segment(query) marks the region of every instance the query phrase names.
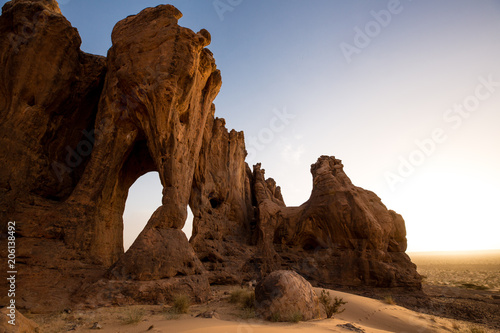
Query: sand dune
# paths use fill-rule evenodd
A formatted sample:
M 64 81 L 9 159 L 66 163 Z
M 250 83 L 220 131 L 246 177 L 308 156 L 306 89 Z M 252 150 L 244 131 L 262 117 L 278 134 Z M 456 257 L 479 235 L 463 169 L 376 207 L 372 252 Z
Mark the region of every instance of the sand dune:
M 352 323 L 363 328 L 368 332 L 405 332 L 410 333 L 433 332 L 439 332 L 441 328 L 440 329 L 436 322 L 432 321 L 429 316 L 425 316 L 421 314 L 396 305 L 387 304 L 381 301 L 337 291 L 331 291 L 332 296 L 342 297 L 348 303 L 345 305 L 346 311 L 336 317 L 340 320 Z M 321 289 L 315 288 L 316 292 L 319 293 Z
M 179 319 L 167 320 L 164 315 L 156 314 L 145 317 L 143 321 L 134 325 L 125 325 L 111 319 L 101 322 L 103 328 L 100 332 L 119 333 L 137 332 L 200 333 L 268 333 L 285 332 L 289 333 L 300 332 L 318 333 L 323 332 L 355 332 L 378 333 L 386 332 L 409 333 L 417 333 L 448 332 L 452 331 L 452 322 L 446 319 L 425 315 L 394 305 L 390 305 L 380 301 L 364 297 L 331 290 L 331 295 L 341 297 L 348 302 L 345 306 L 346 310 L 334 319 L 319 319 L 306 322 L 292 323 L 272 323 L 257 319 L 243 320 L 235 317 L 230 320 L 196 318 L 192 316 L 199 312 L 194 306 L 190 315 L 183 315 Z M 75 332 L 94 332 L 94 330 L 79 328 Z M 315 288 L 318 294 L 321 289 Z

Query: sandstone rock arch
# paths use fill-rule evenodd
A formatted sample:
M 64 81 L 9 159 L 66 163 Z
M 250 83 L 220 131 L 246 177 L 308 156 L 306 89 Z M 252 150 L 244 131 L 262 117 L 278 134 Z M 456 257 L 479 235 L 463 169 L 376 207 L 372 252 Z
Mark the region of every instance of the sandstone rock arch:
M 209 297 L 209 283 L 235 283 L 256 278 L 278 269 L 293 269 L 317 285 L 358 287 L 367 286 L 420 288 L 420 278 L 407 255 L 404 222 L 400 215 L 387 209 L 375 194 L 354 186 L 344 172 L 341 162 L 333 157 L 322 156 L 311 168 L 314 186 L 310 199 L 299 207 L 286 207 L 279 188 L 272 179 L 267 179 L 259 163 L 251 170 L 245 161 L 244 133 L 226 129 L 224 119 L 214 118 L 215 108 L 212 103 L 221 86 L 221 77 L 212 54 L 206 47 L 210 42 L 210 35 L 205 29 L 197 33 L 176 24 L 182 14 L 174 6 L 165 5 L 146 9 L 117 23 L 112 34 L 113 45 L 106 58 L 81 52 L 79 34 L 62 15 L 55 0 L 12 0 L 3 7 L 0 25 L 0 160 L 4 168 L 0 169 L 0 214 L 2 233 L 8 220 L 16 220 L 20 262 L 19 289 L 24 291 L 18 304 L 34 312 L 61 309 L 71 304 L 85 302 L 97 305 L 163 301 L 182 288 L 201 300 Z M 150 171 L 158 171 L 163 186 L 162 203 L 130 249 L 123 255 L 122 218 L 127 191 L 136 179 Z M 181 230 L 185 222 L 188 203 L 194 214 L 193 235 L 189 243 Z

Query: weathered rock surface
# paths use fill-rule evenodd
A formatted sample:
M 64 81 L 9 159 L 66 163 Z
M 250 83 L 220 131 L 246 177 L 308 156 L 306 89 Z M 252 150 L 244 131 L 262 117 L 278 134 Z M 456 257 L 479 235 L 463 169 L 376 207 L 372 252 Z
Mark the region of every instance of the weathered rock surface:
M 211 41 L 207 31 L 196 33 L 176 25 L 181 13 L 171 5 L 149 8 L 118 23 L 112 34 L 113 45 L 106 58 L 86 55 L 79 50 L 80 40 L 76 31 L 62 15 L 54 1 L 14 1 L 4 5 L 1 21 L 2 69 L 2 92 L 1 157 L 5 166 L 0 174 L 2 221 L 16 220 L 19 240 L 18 247 L 27 259 L 19 269 L 22 290 L 26 290 L 25 306 L 55 301 L 58 305 L 81 288 L 83 277 L 74 277 L 81 270 L 91 270 L 89 284 L 102 276 L 112 263 L 114 267 L 107 276 L 113 279 L 160 280 L 191 275 L 200 275 L 195 284 L 186 283 L 200 292 L 208 290 L 208 280 L 203 275 L 204 269 L 181 230 L 186 219 L 192 180 L 202 141 L 201 133 L 214 111 L 212 103 L 221 85 L 220 74 L 210 51 L 204 48 Z M 129 187 L 143 174 L 154 170 L 158 171 L 163 185 L 163 202 L 131 248 L 123 255 L 123 229 L 122 216 Z M 63 272 L 59 279 L 55 273 L 51 267 L 59 267 Z M 42 271 L 42 291 L 36 274 L 38 270 Z M 29 36 L 22 38 L 27 26 L 31 27 Z M 208 297 L 207 293 L 198 295 L 202 299 Z
M 139 304 L 162 304 L 172 301 L 176 295 L 190 295 L 195 302 L 205 302 L 211 291 L 205 275 L 189 275 L 187 276 L 176 276 L 171 278 L 142 281 L 122 279 L 101 279 L 95 283 L 83 285 L 73 297 L 73 301 L 78 308 L 91 308 L 113 306 L 121 306 Z
M 85 54 L 79 50 L 81 41 L 77 32 L 61 14 L 55 1 L 10 1 L 3 6 L 0 27 L 0 162 L 0 217 L 2 232 L 6 232 L 7 220 L 16 221 L 17 240 L 16 244 L 18 279 L 17 283 L 18 295 L 18 304 L 34 308 L 53 310 L 51 305 L 65 303 L 75 285 L 80 285 L 82 281 L 104 272 L 105 268 L 92 264 L 92 258 L 80 256 L 75 247 L 69 246 L 77 233 L 81 240 L 91 240 L 92 235 L 87 228 L 86 221 L 80 218 L 84 210 L 71 208 L 60 203 L 68 198 L 81 177 L 88 162 L 84 157 L 89 155 L 92 148 L 91 134 L 106 70 L 104 57 Z M 93 205 L 93 202 L 79 202 L 78 206 Z M 0 256 L 6 255 L 3 241 Z M 5 270 L 1 270 L 0 277 L 4 278 Z
M 310 283 L 294 271 L 280 270 L 273 272 L 260 281 L 257 285 L 255 290 L 256 310 L 262 317 L 268 320 L 273 319 L 277 319 L 283 321 L 288 321 L 295 315 L 300 314 L 302 320 L 310 320 L 319 317 L 320 314 L 318 298 Z
M 10 310 L 6 308 L 2 308 L 0 311 L 0 332 L 5 333 L 39 333 L 39 327 L 36 323 L 31 320 L 27 318 L 18 310 L 15 313 L 15 321 L 12 321 L 11 316 L 9 318 Z M 12 323 L 9 323 L 10 320 Z M 14 323 L 15 325 L 11 324 Z
M 258 248 L 264 259 L 264 267 L 269 271 L 285 267 L 296 270 L 313 284 L 324 286 L 364 286 L 420 288 L 420 277 L 416 271 L 416 267 L 405 253 L 406 247 L 406 232 L 404 222 L 401 216 L 387 209 L 374 193 L 354 186 L 344 172 L 341 161 L 332 157 L 322 156 L 311 167 L 313 178 L 313 188 L 310 199 L 299 207 L 285 207 L 273 197 L 258 166 L 254 168 L 255 182 L 255 193 L 259 209 L 259 220 L 258 227 L 260 234 Z
M 4 5 L 0 19 L 0 214 L 2 238 L 6 235 L 8 221 L 16 221 L 19 307 L 35 312 L 57 311 L 76 303 L 95 305 L 163 302 L 183 290 L 202 302 L 210 295 L 209 283 L 238 283 L 260 278 L 277 269 L 296 270 L 315 285 L 360 287 L 367 286 L 420 288 L 420 278 L 407 255 L 404 221 L 397 213 L 387 210 L 375 194 L 352 185 L 339 160 L 323 156 L 311 168 L 314 184 L 310 199 L 300 207 L 286 207 L 279 187 L 273 179 L 266 179 L 259 163 L 252 171 L 245 162 L 244 133 L 226 130 L 224 119 L 214 118 L 215 108 L 212 103 L 221 86 L 221 77 L 211 52 L 205 48 L 210 42 L 210 35 L 205 29 L 197 33 L 176 24 L 182 14 L 172 6 L 164 5 L 144 10 L 119 22 L 113 30 L 111 47 L 106 58 L 81 52 L 79 34 L 62 15 L 55 0 L 12 0 Z M 129 188 L 141 175 L 158 170 L 163 188 L 162 202 L 130 249 L 123 254 L 123 213 Z M 186 219 L 188 203 L 194 213 L 193 234 L 189 242 L 181 231 Z M 6 258 L 5 246 L 0 252 L 0 258 Z M 0 297 L 3 304 L 6 293 L 2 292 Z
M 222 119 L 216 119 L 207 123 L 204 135 L 203 144 L 193 183 L 193 189 L 191 194 L 190 205 L 194 215 L 192 236 L 190 241 L 201 261 L 210 272 L 209 279 L 211 283 L 221 284 L 240 283 L 244 277 L 243 273 L 249 269 L 243 270 L 244 263 L 254 254 L 249 244 L 252 244 L 252 235 L 256 229 L 252 199 L 252 177 L 251 172 L 245 161 L 246 154 L 243 133 L 234 131 L 228 132 L 224 126 L 226 122 Z
M 191 242 L 209 273 L 210 283 L 237 282 L 263 276 L 275 270 L 288 269 L 298 272 L 316 286 L 331 287 L 393 287 L 419 289 L 421 279 L 406 253 L 406 234 L 404 221 L 400 215 L 387 209 L 374 193 L 354 186 L 344 172 L 341 161 L 332 157 L 322 156 L 311 167 L 313 178 L 313 188 L 310 199 L 299 207 L 286 207 L 273 179 L 267 179 L 259 164 L 255 166 L 252 174 L 240 179 L 241 183 L 249 181 L 251 185 L 251 200 L 254 215 L 248 210 L 250 224 L 237 225 L 228 213 L 213 216 L 218 210 L 211 210 L 209 203 L 204 204 L 208 213 L 195 215 L 195 230 Z M 244 202 L 249 195 L 240 191 L 239 197 L 232 197 L 231 202 Z M 242 157 L 239 164 L 233 159 L 230 163 L 241 166 L 241 175 L 244 163 Z M 226 155 L 222 154 L 217 160 L 223 160 Z M 215 180 L 214 184 L 222 183 L 221 179 Z M 243 206 L 239 211 L 243 212 L 247 208 Z M 232 205 L 237 208 L 242 206 Z

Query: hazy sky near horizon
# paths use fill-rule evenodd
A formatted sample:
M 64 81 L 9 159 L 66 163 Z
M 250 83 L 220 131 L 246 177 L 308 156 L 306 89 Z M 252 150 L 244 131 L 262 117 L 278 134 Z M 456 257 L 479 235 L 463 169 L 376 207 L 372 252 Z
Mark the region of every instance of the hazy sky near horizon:
M 500 153 L 500 1 L 430 0 L 373 1 L 287 0 L 170 0 L 184 15 L 178 23 L 195 31 L 205 28 L 211 33 L 212 41 L 208 48 L 213 52 L 223 80 L 221 92 L 215 101 L 216 116 L 225 118 L 228 128 L 245 132 L 249 166 L 261 161 L 267 177 L 273 177 L 281 187 L 287 206 L 299 205 L 308 200 L 312 186 L 310 166 L 321 155 L 332 155 L 342 160 L 347 174 L 356 185 L 375 192 L 389 208 L 401 214 L 406 222 L 409 251 L 500 249 Z M 82 51 L 105 55 L 111 44 L 111 31 L 116 22 L 145 8 L 165 3 L 151 0 L 62 0 L 60 4 L 62 12 L 82 36 Z M 129 245 L 161 202 L 161 186 L 157 175 L 153 173 L 142 177 L 131 187 L 125 215 L 126 232 L 135 228 L 134 236 L 125 237 L 125 246 Z

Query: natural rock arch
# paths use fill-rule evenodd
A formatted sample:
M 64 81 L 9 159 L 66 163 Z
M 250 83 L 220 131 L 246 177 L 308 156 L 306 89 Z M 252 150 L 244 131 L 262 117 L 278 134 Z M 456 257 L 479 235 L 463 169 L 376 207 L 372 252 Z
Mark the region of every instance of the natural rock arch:
M 19 305 L 34 312 L 57 311 L 77 302 L 97 305 L 163 302 L 177 292 L 188 292 L 199 301 L 210 297 L 209 283 L 234 283 L 257 278 L 277 269 L 296 270 L 316 285 L 361 287 L 366 286 L 420 288 L 420 278 L 406 253 L 406 233 L 402 217 L 387 209 L 374 193 L 354 186 L 344 172 L 341 162 L 333 157 L 322 156 L 311 167 L 314 185 L 310 200 L 299 207 L 286 207 L 279 188 L 258 164 L 251 170 L 245 162 L 246 153 L 243 132 L 227 131 L 224 119 L 214 118 L 215 108 L 212 103 L 220 89 L 221 77 L 212 54 L 206 47 L 210 42 L 210 35 L 205 29 L 197 33 L 176 24 L 182 14 L 171 5 L 148 8 L 117 23 L 112 34 L 113 45 L 106 58 L 83 53 L 79 48 L 81 41 L 77 32 L 63 16 L 54 0 L 12 0 L 4 5 L 0 23 L 0 78 L 0 140 L 0 200 L 0 215 L 3 233 L 7 221 L 17 221 L 18 244 L 24 259 L 19 265 Z M 123 254 L 123 213 L 129 188 L 140 176 L 157 170 L 163 187 L 162 202 L 132 246 Z M 185 223 L 189 204 L 193 213 L 193 234 L 189 243 L 181 229 Z

